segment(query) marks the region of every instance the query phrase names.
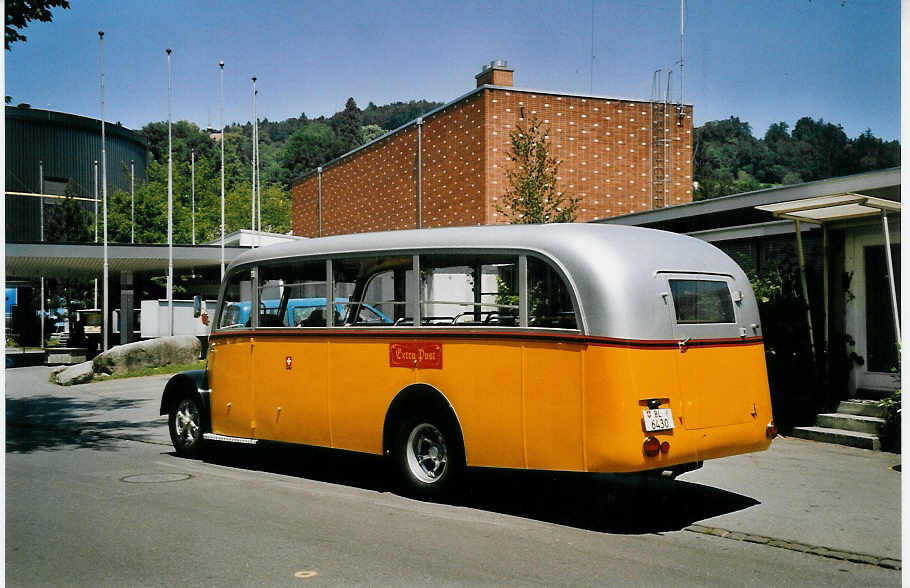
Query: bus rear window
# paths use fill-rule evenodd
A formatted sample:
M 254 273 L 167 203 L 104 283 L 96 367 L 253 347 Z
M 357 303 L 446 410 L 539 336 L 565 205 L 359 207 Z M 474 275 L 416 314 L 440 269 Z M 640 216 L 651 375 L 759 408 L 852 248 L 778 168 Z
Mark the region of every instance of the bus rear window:
M 674 302 L 677 324 L 698 324 L 731 323 L 735 322 L 731 295 L 726 283 L 722 281 L 696 280 L 685 280 L 671 279 L 669 281 Z

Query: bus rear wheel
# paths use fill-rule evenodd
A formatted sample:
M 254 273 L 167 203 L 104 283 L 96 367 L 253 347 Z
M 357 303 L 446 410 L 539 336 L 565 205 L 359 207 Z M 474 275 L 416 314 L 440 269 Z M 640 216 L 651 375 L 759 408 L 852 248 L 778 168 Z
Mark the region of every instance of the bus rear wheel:
M 403 489 L 406 493 L 425 498 L 437 498 L 449 495 L 454 489 L 463 470 L 464 460 L 460 439 L 444 420 L 436 418 L 410 418 L 405 421 L 400 428 L 396 439 L 395 456 Z

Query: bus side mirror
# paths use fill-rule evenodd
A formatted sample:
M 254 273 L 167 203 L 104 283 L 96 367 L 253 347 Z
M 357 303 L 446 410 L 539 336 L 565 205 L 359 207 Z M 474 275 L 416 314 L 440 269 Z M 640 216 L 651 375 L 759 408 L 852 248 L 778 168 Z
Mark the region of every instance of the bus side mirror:
M 200 296 L 196 295 L 193 299 L 193 313 L 194 318 L 198 318 L 202 312 L 202 301 Z

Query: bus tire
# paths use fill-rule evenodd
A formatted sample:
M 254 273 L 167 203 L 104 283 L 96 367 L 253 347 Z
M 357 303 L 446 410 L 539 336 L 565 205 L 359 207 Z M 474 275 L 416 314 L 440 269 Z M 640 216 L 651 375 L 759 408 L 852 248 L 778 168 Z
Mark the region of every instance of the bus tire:
M 168 418 L 170 437 L 177 454 L 183 457 L 194 458 L 200 455 L 202 443 L 202 411 L 199 401 L 195 397 L 187 395 L 180 398 L 177 402 L 173 403 Z
M 451 495 L 461 477 L 464 467 L 464 452 L 460 437 L 446 419 L 434 415 L 429 417 L 413 416 L 404 419 L 398 430 L 393 454 L 396 462 L 402 489 L 405 493 L 421 498 L 439 498 Z

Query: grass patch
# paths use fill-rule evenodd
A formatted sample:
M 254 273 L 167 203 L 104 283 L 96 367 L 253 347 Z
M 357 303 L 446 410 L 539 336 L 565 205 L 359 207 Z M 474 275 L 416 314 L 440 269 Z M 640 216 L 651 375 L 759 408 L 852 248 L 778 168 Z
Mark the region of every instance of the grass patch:
M 93 383 L 112 380 L 157 375 L 164 375 L 173 374 L 184 371 L 202 369 L 205 367 L 205 360 L 198 360 L 190 363 L 174 364 L 170 364 L 163 366 L 143 369 L 120 375 L 100 376 L 96 373 L 91 382 Z

